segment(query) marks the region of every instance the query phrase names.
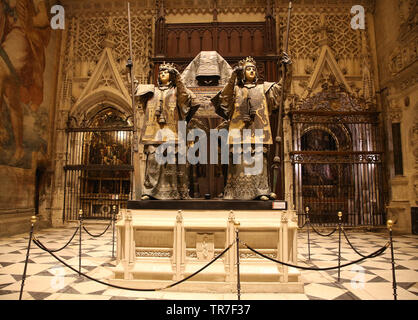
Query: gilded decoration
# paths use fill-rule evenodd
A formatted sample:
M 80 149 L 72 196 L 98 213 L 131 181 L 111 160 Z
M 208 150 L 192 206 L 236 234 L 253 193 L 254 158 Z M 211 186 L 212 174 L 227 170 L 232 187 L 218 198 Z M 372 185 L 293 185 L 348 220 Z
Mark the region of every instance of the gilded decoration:
M 335 77 L 331 76 L 327 79 L 324 79 L 321 86 L 322 87 L 322 91 L 302 99 L 296 100 L 294 107 L 294 110 L 303 111 L 341 111 L 345 112 L 354 111 L 374 111 L 376 106 L 367 104 L 365 100 L 361 96 L 348 92 L 344 85 L 336 81 Z

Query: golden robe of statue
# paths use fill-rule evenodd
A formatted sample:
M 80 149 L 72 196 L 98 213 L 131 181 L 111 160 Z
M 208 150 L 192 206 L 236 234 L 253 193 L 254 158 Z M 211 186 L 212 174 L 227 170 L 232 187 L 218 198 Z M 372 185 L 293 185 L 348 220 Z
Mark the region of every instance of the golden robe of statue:
M 139 103 L 145 112 L 144 123 L 140 137 L 140 143 L 144 144 L 144 152 L 146 156 L 146 165 L 142 195 L 143 201 L 150 198 L 163 200 L 174 199 L 189 199 L 189 184 L 187 164 L 171 164 L 167 163 L 163 164 L 158 163 L 156 156 L 157 149 L 162 143 L 170 141 L 177 145 L 178 143 L 178 122 L 188 120 L 198 107 L 193 93 L 185 87 L 181 80 L 180 75 L 171 65 L 164 64 L 160 66 L 159 79 L 158 78 L 159 86 L 147 85 L 141 85 L 137 87 L 136 95 L 139 99 Z
M 246 169 L 255 165 L 253 164 L 249 165 L 243 161 L 238 164 L 233 164 L 232 153 L 230 153 L 230 158 L 226 185 L 224 191 L 224 199 L 232 199 L 249 200 L 260 198 L 267 201 L 271 191 L 269 176 L 267 158 L 268 146 L 273 144 L 269 115 L 280 107 L 281 95 L 281 83 L 269 83 L 257 84 L 257 73 L 255 61 L 250 57 L 240 62 L 240 67 L 235 69 L 226 85 L 212 100 L 216 113 L 228 121 L 228 141 L 231 152 L 234 144 L 252 144 L 252 153 L 254 153 L 254 144 L 257 143 L 263 145 L 262 168 L 260 174 L 248 174 Z M 255 134 L 255 129 L 262 130 L 262 138 L 256 139 Z M 243 133 L 244 129 L 251 129 L 251 136 L 245 136 Z

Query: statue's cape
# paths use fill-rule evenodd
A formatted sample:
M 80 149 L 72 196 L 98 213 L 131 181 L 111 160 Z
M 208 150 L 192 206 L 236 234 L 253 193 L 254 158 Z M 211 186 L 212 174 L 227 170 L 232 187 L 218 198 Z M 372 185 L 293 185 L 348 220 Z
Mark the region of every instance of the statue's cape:
M 264 93 L 267 93 L 275 83 L 276 82 L 265 82 L 263 83 L 264 89 Z
M 152 96 L 154 95 L 155 87 L 154 85 L 150 84 L 140 84 L 142 85 L 138 85 L 137 90 L 136 88 L 135 96 L 143 96 L 147 94 L 149 94 Z

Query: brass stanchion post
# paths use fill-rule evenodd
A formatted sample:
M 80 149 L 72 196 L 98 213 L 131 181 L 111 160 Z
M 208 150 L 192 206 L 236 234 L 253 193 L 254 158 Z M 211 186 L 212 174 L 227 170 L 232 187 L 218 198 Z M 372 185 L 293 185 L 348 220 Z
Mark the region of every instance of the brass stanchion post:
M 82 251 L 81 247 L 82 239 L 82 221 L 83 211 L 81 208 L 79 211 L 79 276 L 81 276 L 81 263 Z
M 338 216 L 339 222 L 338 220 L 339 230 L 339 241 L 338 258 L 338 283 L 340 280 L 340 274 L 341 256 L 341 230 L 342 216 L 342 212 L 340 211 L 338 212 Z
M 308 246 L 308 260 L 312 260 L 310 258 L 310 227 L 309 208 L 308 205 L 305 209 L 306 213 L 306 217 L 307 221 L 306 220 L 307 226 L 307 230 Z
M 113 205 L 113 209 L 112 222 L 112 258 L 115 258 L 114 253 L 114 245 L 115 233 L 115 229 L 116 213 L 116 207 L 117 206 Z
M 24 267 L 24 271 L 22 277 L 21 288 L 19 298 L 21 301 L 23 292 L 24 284 L 26 277 L 27 267 L 29 256 L 31 244 L 32 239 L 33 235 L 34 224 L 36 223 L 36 216 L 32 216 L 31 219 L 31 225 L 29 238 L 27 251 L 25 263 Z
M 240 265 L 239 246 L 239 234 L 238 225 L 239 227 L 240 223 L 234 222 L 235 227 L 236 239 L 236 248 L 237 266 L 237 292 L 238 300 L 240 300 L 241 294 L 240 275 Z
M 397 300 L 397 286 L 396 282 L 395 269 L 394 252 L 393 247 L 392 230 L 393 222 L 392 220 L 388 220 L 387 222 L 387 226 L 389 230 L 390 241 L 391 251 L 391 258 L 392 268 L 393 286 L 393 290 L 394 300 Z

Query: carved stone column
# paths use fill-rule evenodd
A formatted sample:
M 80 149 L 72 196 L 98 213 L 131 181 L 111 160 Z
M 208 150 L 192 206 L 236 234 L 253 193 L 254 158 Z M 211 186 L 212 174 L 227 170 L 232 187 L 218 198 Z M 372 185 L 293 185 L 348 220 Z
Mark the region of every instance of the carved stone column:
M 174 241 L 172 261 L 173 265 L 173 269 L 175 272 L 173 281 L 177 281 L 182 279 L 182 275 L 184 270 L 185 258 L 186 251 L 185 248 L 185 242 L 184 231 L 182 211 L 180 209 L 177 214 L 174 229 Z
M 286 263 L 287 263 L 289 259 L 288 252 L 288 244 L 289 246 L 288 239 L 288 219 L 285 212 L 282 213 L 281 224 L 282 236 L 281 240 L 282 252 L 282 261 Z M 281 278 L 281 282 L 287 283 L 288 281 L 288 267 L 284 265 L 283 264 L 282 271 L 283 269 L 283 274 Z
M 127 210 L 125 215 L 124 236 L 124 252 L 125 254 L 123 258 L 124 276 L 124 280 L 128 280 L 132 279 L 132 272 L 130 272 L 130 268 L 131 270 L 135 264 L 135 246 L 134 233 L 132 219 L 132 214 L 130 210 Z
M 56 147 L 54 163 L 54 188 L 52 201 L 51 218 L 51 223 L 53 227 L 63 226 L 63 221 L 62 217 L 63 213 L 64 198 L 65 180 L 65 172 L 64 167 L 66 163 L 67 149 L 66 151 L 67 142 L 67 138 L 65 130 L 68 117 L 68 110 L 60 110 L 57 116 L 57 120 L 56 137 L 55 143 Z
M 227 282 L 232 282 L 235 277 L 235 267 L 236 259 L 234 253 L 236 250 L 236 248 L 234 252 L 235 245 L 226 253 L 225 263 L 226 279 Z M 231 210 L 228 217 L 228 220 L 226 232 L 226 240 L 225 247 L 229 246 L 229 245 L 235 241 L 235 216 L 233 211 Z

